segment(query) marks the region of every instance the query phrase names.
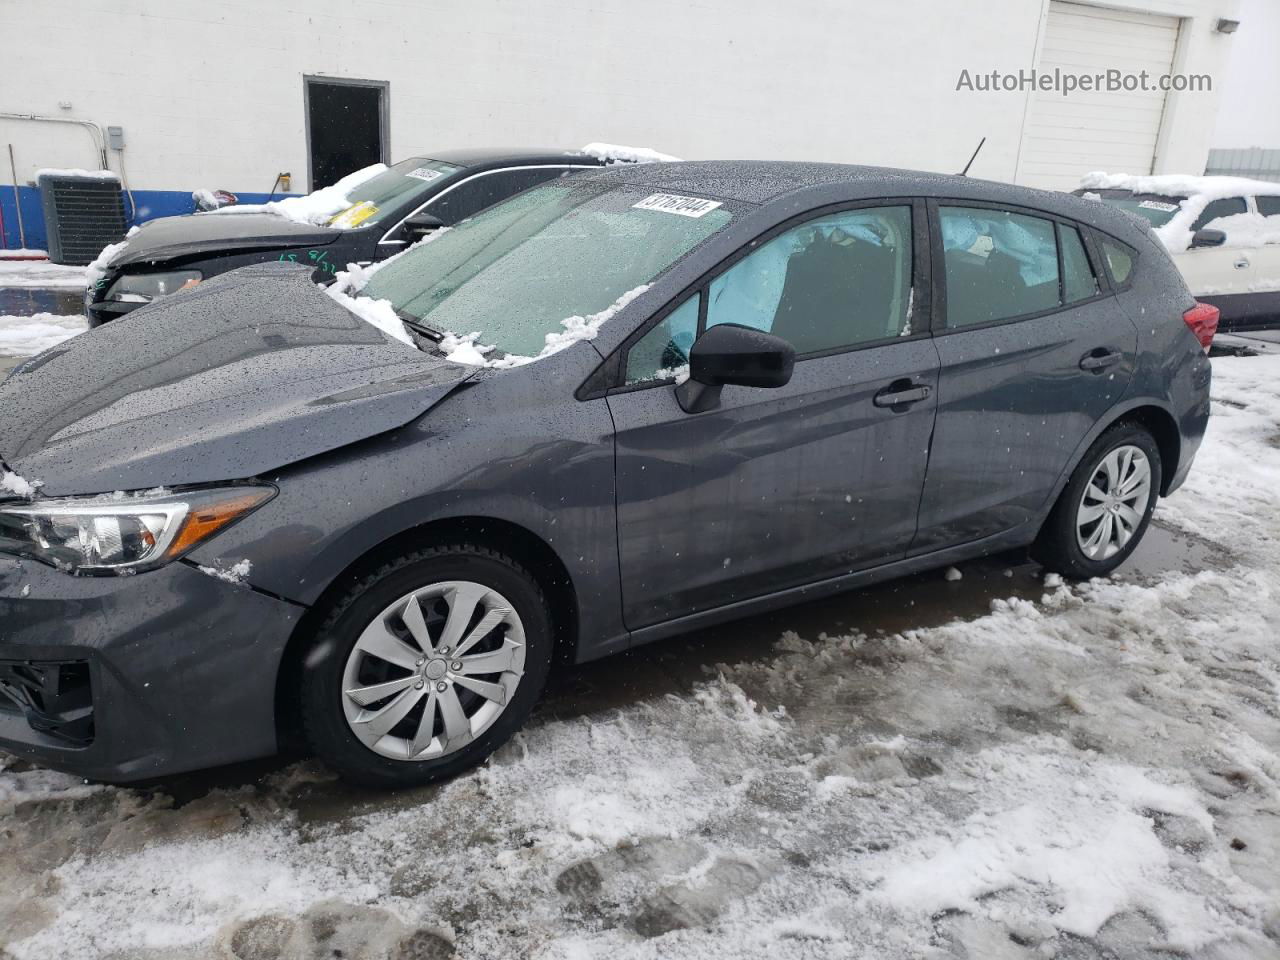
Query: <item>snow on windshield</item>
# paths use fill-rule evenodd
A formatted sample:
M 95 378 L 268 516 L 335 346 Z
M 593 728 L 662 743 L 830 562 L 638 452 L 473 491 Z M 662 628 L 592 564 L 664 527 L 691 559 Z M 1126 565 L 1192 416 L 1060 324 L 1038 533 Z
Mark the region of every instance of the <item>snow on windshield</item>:
M 1080 188 L 1087 190 L 1124 190 L 1136 193 L 1170 197 L 1179 207 L 1174 216 L 1153 230 L 1169 252 L 1176 253 L 1189 249 L 1194 233 L 1192 226 L 1212 201 L 1238 197 L 1280 195 L 1280 183 L 1253 180 L 1245 178 L 1216 176 L 1110 174 L 1096 170 L 1081 178 Z M 1211 227 L 1228 231 L 1228 246 L 1253 247 L 1280 241 L 1280 217 L 1263 217 L 1252 214 L 1241 214 L 1212 221 Z
M 624 293 L 604 310 L 587 316 L 573 316 L 560 321 L 562 329 L 546 333 L 544 346 L 536 356 L 507 355 L 499 358 L 490 359 L 485 356 L 494 350 L 494 346 L 482 346 L 476 343 L 480 335 L 476 332 L 461 336 L 449 334 L 439 344 L 447 359 L 454 362 L 500 369 L 520 366 L 552 355 L 579 341 L 593 339 L 605 322 L 650 288 L 651 284 L 642 284 Z

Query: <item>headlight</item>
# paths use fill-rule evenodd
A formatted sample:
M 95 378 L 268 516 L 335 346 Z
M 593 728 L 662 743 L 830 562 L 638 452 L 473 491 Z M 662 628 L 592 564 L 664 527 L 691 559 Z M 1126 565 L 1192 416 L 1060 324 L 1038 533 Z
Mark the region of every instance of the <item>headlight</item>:
M 277 493 L 275 487 L 237 486 L 214 489 L 88 497 L 42 499 L 35 502 L 0 506 L 0 551 L 29 557 L 74 574 L 129 573 L 155 568 L 171 561 L 271 499 Z
M 173 293 L 188 286 L 194 286 L 202 280 L 202 272 L 195 270 L 185 270 L 159 273 L 126 274 L 119 277 L 109 290 L 105 299 L 124 302 L 149 302 L 154 299 Z

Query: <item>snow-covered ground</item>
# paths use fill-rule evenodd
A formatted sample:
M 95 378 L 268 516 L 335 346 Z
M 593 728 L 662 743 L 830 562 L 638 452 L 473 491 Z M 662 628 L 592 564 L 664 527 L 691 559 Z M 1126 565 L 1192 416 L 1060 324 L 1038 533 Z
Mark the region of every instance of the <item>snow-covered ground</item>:
M 0 260 L 0 288 L 40 288 L 83 289 L 86 285 L 85 267 L 60 265 L 38 260 Z
M 0 781 L 0 935 L 13 958 L 446 957 L 523 958 L 977 958 L 983 960 L 1194 957 L 1218 960 L 1280 956 L 1280 510 L 1280 357 L 1215 359 L 1214 420 L 1187 486 L 1158 509 L 1207 558 L 1202 569 L 1065 586 L 1048 580 L 1030 597 L 994 601 L 988 614 L 931 627 L 869 634 L 843 627 L 782 633 L 767 656 L 744 652 L 672 681 L 661 693 L 630 692 L 627 661 L 595 664 L 588 675 L 617 678 L 611 698 L 558 696 L 487 766 L 440 787 L 397 795 L 366 795 L 338 785 L 309 763 L 213 790 L 99 788 L 11 761 Z
M 18 358 L 31 356 L 52 347 L 74 335 L 87 329 L 87 320 L 82 316 L 65 316 L 46 313 L 40 313 L 30 316 L 0 316 L 0 357 Z

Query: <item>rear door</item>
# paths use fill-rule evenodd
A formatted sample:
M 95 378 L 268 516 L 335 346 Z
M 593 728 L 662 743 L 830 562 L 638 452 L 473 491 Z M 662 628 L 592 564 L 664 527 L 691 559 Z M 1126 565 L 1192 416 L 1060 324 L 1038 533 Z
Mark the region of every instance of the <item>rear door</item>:
M 1136 364 L 1137 330 L 1108 293 L 1089 232 L 1044 214 L 993 205 L 940 201 L 929 204 L 934 241 L 935 295 L 944 327 L 934 332 L 941 363 L 937 422 L 912 555 L 975 541 L 1007 531 L 1038 516 L 1065 465 L 1087 432 L 1123 396 Z
M 889 200 L 812 218 L 747 247 L 733 263 L 631 337 L 621 361 L 621 384 L 608 398 L 616 429 L 617 518 L 625 621 L 633 629 L 899 559 L 913 538 L 936 401 L 938 359 L 928 329 L 927 253 L 912 238 L 925 233 L 923 203 Z M 726 321 L 766 330 L 792 342 L 798 357 L 791 383 L 777 390 L 725 386 L 719 407 L 691 416 L 678 406 L 673 385 L 700 330 Z

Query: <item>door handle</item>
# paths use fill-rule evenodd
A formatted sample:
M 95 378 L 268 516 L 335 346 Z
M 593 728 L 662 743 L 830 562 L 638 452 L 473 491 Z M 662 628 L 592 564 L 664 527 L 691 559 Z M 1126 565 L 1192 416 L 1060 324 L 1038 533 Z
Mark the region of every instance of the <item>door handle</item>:
M 919 384 L 906 380 L 900 380 L 893 383 L 873 396 L 873 405 L 883 408 L 905 407 L 925 399 L 931 395 L 931 386 L 924 384 Z
M 1098 372 L 1119 362 L 1123 355 L 1119 352 L 1105 352 L 1102 348 L 1098 348 L 1081 358 L 1079 365 L 1081 369 L 1091 371 Z
M 1237 269 L 1243 269 L 1250 266 L 1250 261 L 1245 257 L 1241 257 L 1234 262 L 1233 266 Z

